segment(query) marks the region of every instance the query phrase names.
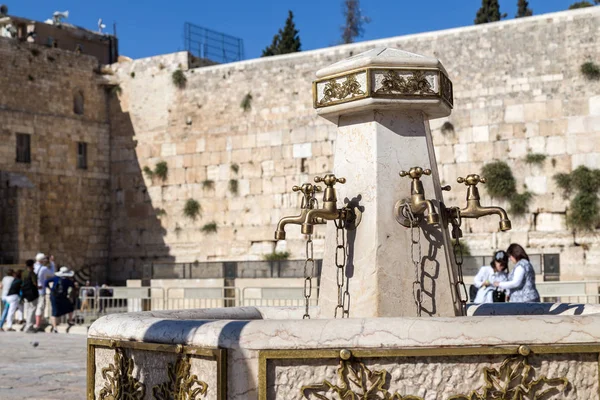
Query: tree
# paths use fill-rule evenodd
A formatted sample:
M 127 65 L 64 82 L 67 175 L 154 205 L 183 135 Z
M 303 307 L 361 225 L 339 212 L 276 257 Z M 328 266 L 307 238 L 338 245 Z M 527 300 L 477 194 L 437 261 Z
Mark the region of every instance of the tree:
M 301 51 L 301 43 L 298 35 L 299 31 L 295 27 L 292 10 L 289 14 L 285 24 L 284 28 L 279 30 L 278 34 L 274 36 L 272 44 L 263 50 L 262 57 L 297 52 Z
M 588 7 L 592 7 L 593 5 L 588 1 L 580 1 L 573 4 L 569 7 L 570 11 L 572 9 L 576 9 Z M 599 4 L 600 2 L 599 0 L 594 0 L 595 4 Z
M 341 27 L 342 35 L 342 42 L 346 44 L 354 42 L 356 38 L 361 36 L 364 32 L 363 24 L 370 22 L 370 18 L 366 16 L 363 16 L 360 7 L 359 0 L 344 0 L 343 5 L 343 13 L 345 20 L 345 25 Z
M 474 23 L 479 24 L 500 21 L 501 19 L 506 17 L 506 14 L 501 14 L 498 0 L 482 0 L 482 6 L 478 11 Z
M 529 3 L 527 0 L 519 0 L 518 3 L 518 8 L 517 13 L 514 18 L 526 17 L 534 15 L 532 11 L 529 7 L 528 9 Z

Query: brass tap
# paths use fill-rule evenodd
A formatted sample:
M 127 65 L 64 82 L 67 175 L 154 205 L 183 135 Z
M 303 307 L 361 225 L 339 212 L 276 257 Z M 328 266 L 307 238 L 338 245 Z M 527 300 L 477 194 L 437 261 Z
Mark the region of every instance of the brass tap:
M 479 183 L 486 183 L 486 179 L 476 174 L 470 174 L 465 178 L 459 177 L 457 180 L 458 183 L 464 183 L 468 187 L 467 192 L 467 205 L 465 208 L 458 211 L 459 215 L 451 215 L 452 217 L 467 218 L 474 218 L 476 219 L 481 217 L 495 214 L 500 217 L 499 225 L 500 231 L 507 231 L 511 229 L 511 222 L 505 210 L 499 207 L 482 207 L 480 204 L 480 197 L 477 185 Z M 454 209 L 450 209 L 451 214 L 457 214 L 458 207 Z
M 307 213 L 316 206 L 317 202 L 315 195 L 316 193 L 321 191 L 321 187 L 310 183 L 305 183 L 300 186 L 295 186 L 291 189 L 295 192 L 300 192 L 304 195 L 301 204 L 301 215 L 285 217 L 280 220 L 275 231 L 275 240 L 285 240 L 286 238 L 285 226 L 288 224 L 302 225 L 305 221 Z M 325 223 L 316 221 L 315 221 L 315 223 Z
M 406 198 L 398 201 L 394 207 L 394 215 L 397 221 L 404 226 L 411 227 L 411 220 L 404 211 L 404 207 L 408 206 L 416 221 L 420 221 L 424 216 L 427 223 L 431 225 L 439 222 L 439 215 L 435 210 L 435 208 L 431 201 L 425 199 L 425 194 L 423 185 L 420 179 L 423 175 L 431 176 L 431 170 L 418 167 L 413 167 L 408 172 L 402 171 L 398 174 L 402 177 L 407 176 L 412 179 L 411 186 L 411 194 L 410 198 Z M 427 216 L 424 215 L 427 210 Z
M 346 178 L 338 178 L 333 174 L 328 174 L 323 177 L 315 177 L 314 180 L 317 183 L 323 182 L 326 186 L 323 195 L 322 207 L 318 209 L 312 209 L 307 212 L 305 219 L 301 226 L 301 232 L 304 234 L 312 234 L 315 223 L 325 223 L 330 220 L 336 220 L 341 219 L 346 220 L 349 216 L 348 209 L 345 208 L 337 209 L 337 193 L 334 187 L 335 183 L 346 184 Z

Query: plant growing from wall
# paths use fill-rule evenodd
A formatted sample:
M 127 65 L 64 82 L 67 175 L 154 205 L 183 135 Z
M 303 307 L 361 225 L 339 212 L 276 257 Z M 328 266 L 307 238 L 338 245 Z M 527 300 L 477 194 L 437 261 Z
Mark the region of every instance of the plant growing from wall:
M 252 106 L 252 101 L 253 97 L 252 97 L 251 93 L 247 93 L 244 97 L 240 105 L 244 112 L 251 110 Z
M 239 165 L 234 163 L 230 167 L 231 171 L 235 173 L 236 174 L 238 174 L 239 170 Z
M 263 258 L 267 261 L 280 261 L 289 259 L 290 255 L 290 253 L 286 251 L 282 252 L 273 251 L 272 253 L 264 255 Z
M 147 166 L 146 165 L 143 169 L 144 174 L 145 174 L 148 179 L 152 179 L 154 175 L 154 171 Z
M 528 164 L 534 164 L 539 165 L 543 163 L 546 158 L 546 154 L 536 153 L 528 153 L 525 158 L 525 162 Z
M 510 205 L 510 212 L 516 215 L 522 215 L 527 212 L 529 203 L 534 195 L 527 191 L 519 194 L 516 188 L 516 182 L 511 169 L 504 161 L 495 161 L 484 166 L 481 175 L 487 179 L 486 188 L 491 197 L 507 200 Z
M 202 232 L 206 234 L 209 234 L 216 233 L 218 229 L 216 222 L 213 221 L 204 225 L 201 229 Z
M 576 229 L 585 230 L 592 230 L 600 225 L 600 208 L 598 202 L 598 194 L 600 190 L 600 170 L 596 169 L 592 170 L 584 166 L 580 166 L 569 174 L 564 173 L 556 174 L 554 177 L 555 182 L 563 191 L 564 196 L 567 198 L 574 194 L 569 207 L 569 211 L 567 215 L 567 222 Z
M 451 122 L 447 121 L 441 126 L 441 132 L 444 134 L 453 133 L 455 130 L 454 126 Z
M 156 215 L 157 217 L 161 217 L 167 215 L 167 214 L 166 210 L 165 210 L 161 208 L 157 208 L 156 211 Z
M 178 69 L 172 73 L 172 81 L 174 85 L 180 89 L 182 89 L 186 86 L 187 82 L 187 79 L 184 73 L 181 69 Z
M 130 74 L 131 78 L 135 78 L 136 75 L 134 71 L 133 70 Z
M 595 63 L 591 61 L 590 61 L 583 63 L 580 68 L 582 74 L 589 80 L 600 80 L 600 66 L 599 66 Z
M 202 182 L 203 189 L 207 190 L 211 190 L 214 189 L 215 184 L 214 180 L 207 179 Z
M 158 177 L 163 181 L 167 180 L 168 172 L 168 167 L 167 162 L 163 161 L 159 161 L 155 166 L 154 173 L 154 175 Z
M 470 256 L 471 254 L 470 249 L 467 242 L 464 240 L 460 240 L 459 242 L 459 246 L 461 250 L 463 256 Z M 456 243 L 456 239 L 451 239 L 452 243 L 453 247 L 454 247 Z
M 195 220 L 201 213 L 201 206 L 199 202 L 197 200 L 193 199 L 188 199 L 185 204 L 184 207 L 183 212 L 185 216 L 191 219 Z
M 230 179 L 229 182 L 229 190 L 233 195 L 237 195 L 238 193 L 238 181 L 235 179 Z

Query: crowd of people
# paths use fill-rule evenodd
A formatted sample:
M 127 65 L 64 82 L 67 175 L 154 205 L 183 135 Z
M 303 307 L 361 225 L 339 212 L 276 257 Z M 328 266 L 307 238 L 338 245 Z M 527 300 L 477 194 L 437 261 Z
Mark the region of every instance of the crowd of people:
M 49 293 L 51 311 L 51 332 L 56 332 L 60 317 L 68 315 L 67 326 L 67 332 L 74 325 L 73 312 L 79 307 L 79 285 L 74 279 L 74 273 L 65 266 L 56 271 L 54 257 L 39 253 L 34 260 L 27 260 L 25 271 L 10 269 L 0 283 L 2 290 L 2 315 L 0 319 L 0 331 L 16 331 L 13 327 L 15 320 L 24 322 L 21 330 L 30 333 L 44 331 L 49 326 L 44 317 L 46 306 L 46 294 Z M 22 314 L 19 319 L 18 313 Z
M 535 271 L 524 248 L 518 244 L 512 243 L 505 252 L 501 250 L 496 252 L 490 265 L 481 267 L 474 279 L 472 302 L 477 303 L 508 302 L 514 303 L 535 302 L 540 302 L 540 296 L 536 288 L 535 281 Z M 509 261 L 515 265 L 511 272 L 509 269 Z

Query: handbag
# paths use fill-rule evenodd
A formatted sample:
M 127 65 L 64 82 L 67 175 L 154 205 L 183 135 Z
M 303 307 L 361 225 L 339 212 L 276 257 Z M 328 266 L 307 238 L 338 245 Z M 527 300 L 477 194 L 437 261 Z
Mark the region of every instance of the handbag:
M 506 295 L 504 291 L 502 290 L 495 289 L 492 293 L 492 298 L 494 303 L 499 302 L 506 302 Z

